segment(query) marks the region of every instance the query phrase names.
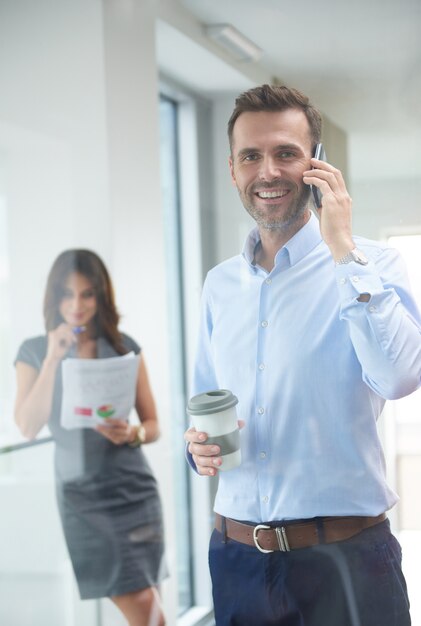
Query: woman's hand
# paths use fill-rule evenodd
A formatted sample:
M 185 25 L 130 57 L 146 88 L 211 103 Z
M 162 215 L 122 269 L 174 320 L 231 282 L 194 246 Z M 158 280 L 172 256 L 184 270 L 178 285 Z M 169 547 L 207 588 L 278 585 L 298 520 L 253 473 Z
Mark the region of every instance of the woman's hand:
M 48 333 L 48 343 L 46 359 L 47 362 L 52 362 L 57 363 L 61 361 L 67 353 L 72 345 L 74 345 L 76 341 L 76 337 L 71 326 L 65 323 L 63 323 Z
M 17 388 L 15 406 L 15 421 L 24 437 L 32 440 L 48 421 L 52 410 L 55 379 L 59 365 L 71 346 L 75 343 L 76 339 L 70 325 L 63 323 L 48 333 L 47 354 L 39 371 L 25 362 L 16 362 Z
M 108 418 L 104 421 L 104 425 L 97 425 L 96 430 L 106 438 L 116 445 L 121 445 L 129 443 L 135 439 L 136 432 L 136 427 L 125 420 L 116 418 Z

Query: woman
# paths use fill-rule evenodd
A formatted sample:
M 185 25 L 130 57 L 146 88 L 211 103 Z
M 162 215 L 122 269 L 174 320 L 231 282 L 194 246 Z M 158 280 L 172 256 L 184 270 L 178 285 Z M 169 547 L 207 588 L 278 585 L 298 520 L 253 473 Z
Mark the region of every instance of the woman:
M 163 532 L 161 507 L 155 479 L 142 452 L 142 445 L 155 441 L 159 435 L 158 420 L 143 355 L 138 370 L 135 407 L 140 421 L 138 425 L 132 425 L 125 420 L 108 418 L 106 425 L 90 429 L 64 430 L 60 424 L 62 389 L 61 361 L 67 358 L 108 358 L 132 352 L 141 353 L 135 341 L 118 330 L 119 316 L 116 309 L 110 277 L 101 259 L 91 251 L 76 249 L 63 252 L 55 261 L 48 278 L 44 301 L 44 316 L 47 335 L 28 339 L 21 345 L 16 359 L 17 391 L 15 419 L 23 435 L 32 440 L 47 422 L 56 442 L 55 463 L 57 499 L 65 537 L 82 599 L 110 597 L 125 616 L 130 626 L 157 626 L 165 623 L 156 587 L 166 574 L 163 558 Z

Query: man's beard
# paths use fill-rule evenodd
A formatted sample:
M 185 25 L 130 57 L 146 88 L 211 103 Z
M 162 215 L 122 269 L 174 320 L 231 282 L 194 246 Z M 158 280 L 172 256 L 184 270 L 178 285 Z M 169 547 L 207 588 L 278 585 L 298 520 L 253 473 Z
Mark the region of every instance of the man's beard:
M 275 187 L 285 188 L 285 184 L 280 178 L 269 183 L 260 183 L 255 185 L 256 189 L 252 186 L 248 195 L 238 190 L 242 202 L 245 208 L 250 215 L 256 222 L 258 226 L 268 230 L 286 230 L 291 226 L 302 221 L 302 219 L 306 212 L 310 194 L 310 186 L 304 185 L 296 200 L 292 203 L 281 217 L 274 215 L 273 219 L 270 219 L 270 206 L 264 212 L 258 208 L 253 201 L 255 190 L 263 191 L 265 188 L 273 190 Z M 277 213 L 277 207 L 273 204 L 273 212 Z

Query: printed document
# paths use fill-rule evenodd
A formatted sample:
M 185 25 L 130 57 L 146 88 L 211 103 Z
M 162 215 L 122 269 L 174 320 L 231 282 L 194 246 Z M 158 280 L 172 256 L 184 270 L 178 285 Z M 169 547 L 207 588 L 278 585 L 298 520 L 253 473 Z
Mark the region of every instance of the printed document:
M 62 363 L 63 392 L 61 414 L 61 424 L 65 429 L 86 428 L 95 428 L 96 425 L 105 424 L 108 418 L 128 419 L 131 411 L 135 404 L 137 376 L 140 356 L 132 352 L 126 355 L 102 359 L 89 359 L 67 358 Z

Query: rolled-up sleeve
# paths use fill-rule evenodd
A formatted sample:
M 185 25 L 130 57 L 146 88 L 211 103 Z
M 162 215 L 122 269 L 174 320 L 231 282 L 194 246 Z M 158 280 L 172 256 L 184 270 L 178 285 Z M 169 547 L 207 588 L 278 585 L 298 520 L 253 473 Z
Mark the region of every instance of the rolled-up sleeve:
M 404 263 L 396 250 L 388 248 L 378 252 L 373 259 L 365 266 L 354 263 L 336 266 L 336 275 L 340 298 L 340 317 L 348 323 L 351 340 L 362 368 L 363 380 L 377 393 L 385 399 L 396 399 L 410 394 L 420 386 L 421 376 L 421 319 L 415 302 L 412 296 Z M 369 300 L 363 303 L 357 299 L 363 294 L 369 294 Z

